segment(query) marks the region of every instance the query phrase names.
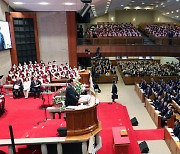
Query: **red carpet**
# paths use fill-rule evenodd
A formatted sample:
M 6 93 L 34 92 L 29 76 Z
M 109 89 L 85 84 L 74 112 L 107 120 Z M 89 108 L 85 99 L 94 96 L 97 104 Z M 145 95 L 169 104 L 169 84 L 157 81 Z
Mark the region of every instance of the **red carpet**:
M 136 136 L 138 141 L 147 140 L 163 140 L 164 138 L 164 129 L 149 129 L 145 130 L 134 130 L 135 133 L 134 133 Z
M 40 106 L 43 104 L 42 99 L 35 99 L 31 97 L 27 99 L 22 98 L 18 99 L 13 99 L 6 95 L 6 107 L 7 112 L 0 117 L 0 139 L 10 138 L 8 126 L 12 124 L 15 138 L 34 137 L 43 137 L 56 136 L 57 129 L 60 125 L 65 126 L 66 124 L 64 120 L 59 119 L 43 121 L 45 119 L 45 115 L 44 110 L 40 110 Z M 145 138 L 139 137 L 143 135 L 134 135 L 137 134 L 141 134 L 143 131 L 134 131 L 132 127 L 126 107 L 120 104 L 113 103 L 112 105 L 105 103 L 99 103 L 97 110 L 98 119 L 102 122 L 102 132 L 101 130 L 102 143 L 103 145 L 98 154 L 114 154 L 113 145 L 112 127 L 124 126 L 127 128 L 129 137 L 131 143 L 129 149 L 129 154 L 139 154 L 140 150 L 136 138 L 146 140 L 148 137 Z M 52 95 L 46 96 L 48 95 L 44 95 L 46 101 L 45 102 L 46 105 L 51 104 L 52 99 Z M 6 147 L 0 147 L 0 150 L 8 151 Z M 47 116 L 49 119 L 49 115 L 47 111 Z M 152 138 L 152 134 L 149 138 Z
M 102 130 L 100 134 L 101 134 L 102 140 L 102 149 L 99 150 L 98 154 L 112 154 L 114 153 L 113 146 L 113 142 L 112 127 L 125 126 L 126 126 L 130 140 L 131 143 L 129 147 L 129 154 L 139 154 L 140 152 L 139 146 L 137 142 L 136 137 L 133 132 L 133 130 L 129 117 L 126 107 L 120 104 L 113 103 L 113 104 L 104 103 L 100 103 L 98 106 L 98 117 L 102 123 Z

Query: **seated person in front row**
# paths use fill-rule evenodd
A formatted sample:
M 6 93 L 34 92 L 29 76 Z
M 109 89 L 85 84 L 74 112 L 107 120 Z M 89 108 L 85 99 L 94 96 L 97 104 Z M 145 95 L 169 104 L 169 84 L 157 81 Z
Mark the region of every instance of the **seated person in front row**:
M 174 111 L 174 107 L 170 105 L 168 106 L 168 110 L 166 114 L 162 117 L 161 121 L 161 125 L 163 128 L 166 124 L 166 121 L 172 117 L 170 116 L 172 116 Z
M 23 90 L 23 87 L 21 79 L 18 77 L 16 77 L 16 81 L 14 81 L 13 86 L 13 97 L 16 98 L 20 98 L 20 96 Z
M 65 105 L 68 106 L 74 106 L 78 105 L 78 101 L 80 96 L 79 95 L 76 91 L 74 87 L 76 84 L 76 83 L 75 79 L 71 78 L 69 81 L 69 83 L 66 89 L 66 94 Z
M 30 82 L 28 77 L 26 77 L 24 82 L 23 83 L 23 90 L 25 98 L 27 99 L 29 94 L 31 84 L 31 80 Z
M 173 131 L 174 135 L 178 137 L 178 135 L 180 132 L 180 123 L 178 119 L 175 120 L 174 130 Z
M 41 82 L 36 78 L 38 77 L 34 77 L 31 83 L 31 89 L 34 95 L 34 98 L 36 98 L 36 95 L 39 99 L 40 97 L 41 88 L 40 90 L 41 87 Z

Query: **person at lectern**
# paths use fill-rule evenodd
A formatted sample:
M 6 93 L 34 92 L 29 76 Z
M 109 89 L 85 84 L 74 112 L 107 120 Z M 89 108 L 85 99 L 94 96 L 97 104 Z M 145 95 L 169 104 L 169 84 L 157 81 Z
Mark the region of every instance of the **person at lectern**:
M 76 91 L 74 87 L 76 84 L 76 83 L 75 79 L 71 78 L 69 81 L 69 83 L 66 89 L 66 94 L 65 105 L 68 106 L 74 106 L 78 105 L 78 101 L 80 96 Z
M 39 99 L 40 97 L 41 88 L 40 90 L 41 87 L 41 82 L 36 78 L 38 77 L 34 77 L 31 83 L 31 89 L 34 95 L 34 98 L 36 98 L 36 95 Z

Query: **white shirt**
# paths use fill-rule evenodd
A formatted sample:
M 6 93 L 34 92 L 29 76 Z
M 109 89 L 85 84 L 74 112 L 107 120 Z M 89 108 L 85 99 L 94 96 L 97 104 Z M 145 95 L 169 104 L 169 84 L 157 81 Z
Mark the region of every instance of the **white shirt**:
M 31 81 L 24 81 L 23 84 L 24 90 L 28 90 L 29 92 L 30 89 Z

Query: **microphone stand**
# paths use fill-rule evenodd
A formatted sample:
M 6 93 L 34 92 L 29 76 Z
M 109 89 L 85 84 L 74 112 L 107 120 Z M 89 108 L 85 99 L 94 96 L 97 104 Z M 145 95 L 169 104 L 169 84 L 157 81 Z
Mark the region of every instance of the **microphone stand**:
M 47 114 L 45 104 L 45 99 L 42 95 L 42 100 L 43 102 L 42 107 L 43 105 L 42 109 L 44 110 L 45 117 L 46 118 L 42 121 L 37 122 L 38 125 L 43 122 L 46 122 L 47 120 Z
M 44 107 L 45 115 L 45 120 L 43 121 L 47 121 L 47 112 L 46 111 L 47 109 L 48 108 Z M 45 99 L 42 95 L 43 106 L 46 106 L 45 105 Z

